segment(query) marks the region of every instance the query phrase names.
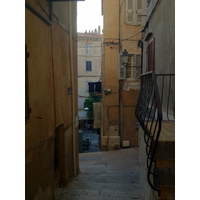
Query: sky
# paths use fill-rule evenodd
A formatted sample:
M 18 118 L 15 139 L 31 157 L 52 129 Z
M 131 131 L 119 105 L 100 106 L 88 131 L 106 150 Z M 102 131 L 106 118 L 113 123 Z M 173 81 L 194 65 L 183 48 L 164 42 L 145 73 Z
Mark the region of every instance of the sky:
M 85 30 L 90 31 L 98 28 L 98 25 L 100 25 L 102 30 L 103 26 L 103 17 L 101 14 L 101 0 L 86 0 L 84 1 L 78 1 L 77 4 L 77 31 L 80 32 L 85 32 Z

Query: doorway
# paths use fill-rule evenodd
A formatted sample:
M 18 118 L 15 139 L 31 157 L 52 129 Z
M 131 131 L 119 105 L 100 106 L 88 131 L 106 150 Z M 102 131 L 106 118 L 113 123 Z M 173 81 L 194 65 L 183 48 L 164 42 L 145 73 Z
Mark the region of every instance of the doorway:
M 54 174 L 55 186 L 60 186 L 65 184 L 65 178 L 64 180 L 65 174 L 64 157 L 64 128 L 63 124 L 62 124 L 57 127 L 56 128 L 54 132 Z

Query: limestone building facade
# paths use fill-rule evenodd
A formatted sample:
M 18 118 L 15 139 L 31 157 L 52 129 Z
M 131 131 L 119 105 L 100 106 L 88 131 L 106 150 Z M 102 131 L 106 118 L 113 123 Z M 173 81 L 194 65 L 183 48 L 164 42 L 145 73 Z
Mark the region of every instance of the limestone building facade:
M 96 30 L 92 33 L 78 33 L 78 110 L 80 126 L 84 126 L 84 121 L 86 118 L 86 113 L 84 109 L 84 102 L 87 97 L 88 99 L 89 93 L 89 87 L 88 83 L 93 82 L 101 82 L 101 78 L 102 58 L 102 40 L 103 40 L 100 27 L 98 27 L 98 31 Z
M 101 142 L 101 146 L 102 150 L 109 150 L 118 149 L 124 146 L 138 146 L 138 136 L 137 121 L 134 113 L 140 85 L 141 57 L 141 50 L 138 46 L 138 43 L 141 38 L 142 24 L 142 18 L 141 14 L 142 10 L 142 1 L 138 0 L 122 0 L 116 1 L 102 0 L 102 10 L 104 18 L 103 45 L 103 57 L 102 80 L 103 85 L 102 104 L 102 119 Z M 125 67 L 120 60 L 120 56 L 125 49 L 129 53 L 128 65 Z

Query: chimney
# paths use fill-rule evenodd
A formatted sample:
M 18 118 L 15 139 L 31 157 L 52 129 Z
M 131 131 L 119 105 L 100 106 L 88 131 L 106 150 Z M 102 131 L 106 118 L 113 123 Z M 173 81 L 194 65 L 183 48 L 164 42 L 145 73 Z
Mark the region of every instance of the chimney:
M 101 28 L 99 24 L 98 29 L 98 34 L 101 34 Z

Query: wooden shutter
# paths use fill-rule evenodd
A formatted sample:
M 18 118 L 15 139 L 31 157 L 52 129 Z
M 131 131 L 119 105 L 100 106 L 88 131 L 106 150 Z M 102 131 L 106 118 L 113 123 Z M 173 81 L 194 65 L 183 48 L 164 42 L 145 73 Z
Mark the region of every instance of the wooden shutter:
M 148 55 L 147 54 L 148 60 L 148 71 L 155 71 L 155 37 L 149 44 L 147 49 L 147 53 Z
M 126 0 L 126 21 L 128 24 L 132 24 L 134 21 L 134 12 L 135 4 L 135 0 Z
M 142 0 L 136 0 L 136 24 L 138 25 L 142 24 Z
M 141 55 L 139 54 L 135 54 L 134 57 L 134 66 L 140 67 L 141 65 Z
M 27 50 L 27 45 L 25 45 L 25 121 L 26 121 L 30 118 L 30 114 L 29 99 L 29 93 L 28 78 L 28 60 L 29 54 Z
M 133 77 L 133 72 L 132 68 L 133 64 L 133 55 L 129 55 L 128 58 L 128 65 L 126 67 L 126 79 L 134 78 Z
M 126 3 L 126 22 L 129 24 L 136 25 L 140 25 L 142 22 L 142 0 L 127 0 Z
M 140 78 L 141 70 L 141 55 L 139 54 L 135 54 L 134 57 L 134 77 L 135 79 L 139 79 Z

